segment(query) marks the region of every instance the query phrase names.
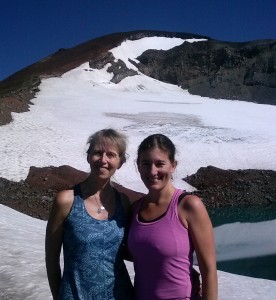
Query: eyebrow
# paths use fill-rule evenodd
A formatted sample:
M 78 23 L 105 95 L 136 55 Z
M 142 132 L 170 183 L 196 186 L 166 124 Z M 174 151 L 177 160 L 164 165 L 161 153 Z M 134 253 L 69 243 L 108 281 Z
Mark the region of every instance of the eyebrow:
M 115 150 L 110 150 L 99 148 L 100 149 L 94 148 L 93 151 L 98 152 L 103 152 L 112 153 L 116 153 L 118 152 L 114 149 Z
M 164 163 L 165 161 L 166 160 L 162 160 L 160 159 L 153 162 L 157 163 L 161 163 L 160 162 Z M 153 160 L 147 159 L 142 159 L 141 162 L 149 162 Z

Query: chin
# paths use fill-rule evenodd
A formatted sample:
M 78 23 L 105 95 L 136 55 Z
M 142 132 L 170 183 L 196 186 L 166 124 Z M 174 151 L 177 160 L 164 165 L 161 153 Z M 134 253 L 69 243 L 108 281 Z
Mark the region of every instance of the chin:
M 102 180 L 110 179 L 111 178 L 110 174 L 98 174 L 98 178 Z
M 158 184 L 148 183 L 150 184 L 145 184 L 146 187 L 150 190 L 157 190 L 161 189 L 161 186 Z

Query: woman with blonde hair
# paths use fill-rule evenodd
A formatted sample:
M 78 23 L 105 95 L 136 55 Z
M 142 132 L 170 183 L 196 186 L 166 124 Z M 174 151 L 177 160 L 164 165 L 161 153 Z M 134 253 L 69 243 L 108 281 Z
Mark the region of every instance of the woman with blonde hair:
M 123 248 L 125 228 L 127 224 L 129 209 L 129 202 L 127 197 L 114 189 L 111 183 L 111 178 L 126 160 L 126 136 L 112 129 L 104 129 L 93 134 L 88 140 L 89 148 L 87 152 L 87 158 L 91 171 L 89 177 L 72 189 L 62 191 L 56 196 L 47 226 L 46 235 L 46 264 L 49 284 L 54 300 L 76 299 L 115 300 L 128 300 L 133 299 L 133 287 L 123 260 Z M 61 275 L 60 256 L 62 246 L 64 257 L 64 269 Z

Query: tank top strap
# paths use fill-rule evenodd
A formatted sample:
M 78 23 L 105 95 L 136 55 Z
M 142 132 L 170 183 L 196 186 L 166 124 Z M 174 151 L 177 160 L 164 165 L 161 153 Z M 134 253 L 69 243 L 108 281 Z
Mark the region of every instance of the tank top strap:
M 80 184 L 76 184 L 78 185 L 73 186 L 74 196 L 77 196 L 78 195 L 82 197 L 82 192 L 81 191 Z
M 80 184 L 78 184 L 73 187 L 74 195 L 74 199 L 72 207 L 72 209 L 83 210 L 84 208 L 84 203 L 82 194 L 80 186 Z
M 184 191 L 180 189 L 176 189 L 172 197 L 171 203 L 172 205 L 172 207 L 177 207 L 178 203 L 179 196 L 184 192 Z
M 178 219 L 178 203 L 179 203 L 178 201 L 179 197 L 183 192 L 184 191 L 180 189 L 176 189 L 172 197 L 170 205 L 167 212 L 168 217 L 170 214 L 170 217 L 177 217 Z

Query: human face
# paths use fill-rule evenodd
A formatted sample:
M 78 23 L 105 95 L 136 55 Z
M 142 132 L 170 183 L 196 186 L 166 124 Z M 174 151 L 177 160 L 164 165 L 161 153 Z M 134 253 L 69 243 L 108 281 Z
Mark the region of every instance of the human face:
M 176 166 L 176 162 L 171 162 L 168 157 L 168 153 L 158 148 L 154 148 L 145 151 L 141 153 L 138 168 L 141 178 L 145 185 L 149 190 L 160 190 L 167 186 L 171 181 L 171 177 L 175 170 Z
M 111 177 L 121 165 L 121 160 L 118 151 L 117 147 L 111 143 L 105 142 L 107 143 L 104 143 L 96 144 L 90 152 L 87 157 L 88 162 L 90 165 L 92 175 L 103 179 L 107 179 Z

